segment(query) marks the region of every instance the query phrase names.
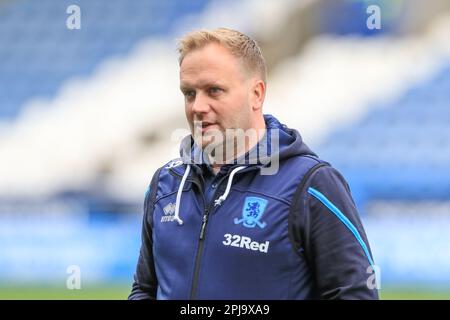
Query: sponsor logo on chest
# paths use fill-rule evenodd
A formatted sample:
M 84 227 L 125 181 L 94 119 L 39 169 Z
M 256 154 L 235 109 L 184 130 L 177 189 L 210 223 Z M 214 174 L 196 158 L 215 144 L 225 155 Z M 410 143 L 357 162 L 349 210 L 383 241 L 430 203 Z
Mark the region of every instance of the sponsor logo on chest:
M 256 241 L 252 241 L 252 239 L 248 237 L 239 235 L 232 235 L 228 233 L 224 235 L 225 239 L 226 240 L 222 241 L 223 245 L 228 246 L 240 248 L 254 251 L 258 251 L 263 253 L 267 253 L 268 251 L 270 242 L 266 241 L 262 243 L 260 243 Z

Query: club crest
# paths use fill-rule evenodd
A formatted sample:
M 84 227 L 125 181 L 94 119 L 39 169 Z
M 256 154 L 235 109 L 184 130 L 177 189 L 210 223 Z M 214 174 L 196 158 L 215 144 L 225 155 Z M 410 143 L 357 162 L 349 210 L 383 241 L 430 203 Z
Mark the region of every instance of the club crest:
M 260 221 L 268 202 L 267 200 L 257 197 L 246 197 L 242 211 L 242 219 L 235 218 L 234 221 L 235 224 L 240 224 L 242 223 L 245 227 L 249 228 L 253 228 L 256 226 L 260 227 L 261 229 L 265 227 L 266 223 Z

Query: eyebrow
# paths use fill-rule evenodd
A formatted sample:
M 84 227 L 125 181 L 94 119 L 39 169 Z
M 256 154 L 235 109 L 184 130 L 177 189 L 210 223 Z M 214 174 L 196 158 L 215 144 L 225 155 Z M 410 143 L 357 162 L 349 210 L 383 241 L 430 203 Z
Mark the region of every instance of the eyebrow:
M 210 87 L 214 86 L 225 87 L 225 86 L 222 82 L 215 80 L 217 81 L 210 81 L 206 80 L 208 81 L 200 81 L 198 87 L 202 88 L 205 87 Z M 180 89 L 181 91 L 185 91 L 193 88 L 197 86 L 189 84 L 187 83 L 185 83 L 180 85 Z

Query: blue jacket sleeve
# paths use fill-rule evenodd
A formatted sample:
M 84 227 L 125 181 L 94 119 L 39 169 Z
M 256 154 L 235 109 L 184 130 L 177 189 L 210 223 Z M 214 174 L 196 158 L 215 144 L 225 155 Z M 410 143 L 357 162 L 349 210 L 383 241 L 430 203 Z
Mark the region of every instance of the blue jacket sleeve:
M 312 270 L 315 281 L 318 299 L 378 299 L 378 290 L 371 285 L 374 263 L 367 238 L 348 185 L 340 173 L 335 169 L 329 166 L 319 168 L 306 183 L 303 205 L 304 246 L 306 257 Z
M 142 225 L 142 233 L 141 237 L 142 239 L 139 257 L 132 287 L 132 290 L 128 298 L 130 300 L 141 300 L 148 299 L 152 300 L 156 299 L 157 285 L 157 280 L 155 272 L 152 247 L 153 243 L 152 238 L 152 223 L 153 207 L 150 189 L 149 190 L 146 195 L 144 205 L 144 213 Z

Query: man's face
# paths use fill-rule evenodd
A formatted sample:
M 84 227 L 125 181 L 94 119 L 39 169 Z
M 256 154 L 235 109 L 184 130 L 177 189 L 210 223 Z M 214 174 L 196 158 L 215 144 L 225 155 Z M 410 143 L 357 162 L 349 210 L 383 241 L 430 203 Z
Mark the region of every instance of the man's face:
M 203 149 L 211 143 L 215 145 L 223 143 L 217 139 L 217 132 L 224 134 L 226 129 L 241 129 L 246 130 L 252 127 L 252 119 L 250 93 L 250 81 L 242 62 L 231 54 L 227 48 L 215 43 L 211 43 L 202 48 L 194 50 L 185 56 L 180 67 L 180 88 L 185 98 L 185 112 L 193 137 L 202 137 L 196 141 Z

